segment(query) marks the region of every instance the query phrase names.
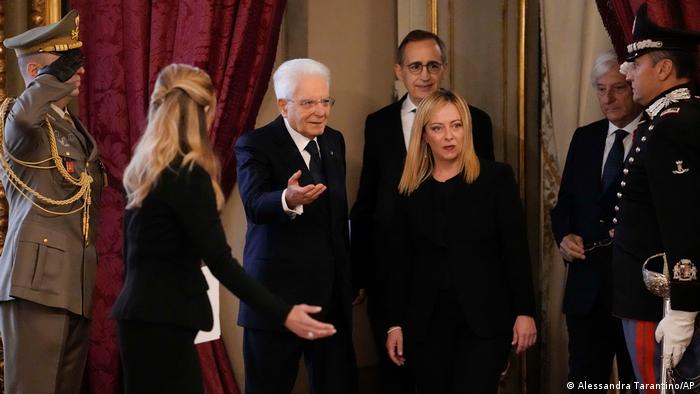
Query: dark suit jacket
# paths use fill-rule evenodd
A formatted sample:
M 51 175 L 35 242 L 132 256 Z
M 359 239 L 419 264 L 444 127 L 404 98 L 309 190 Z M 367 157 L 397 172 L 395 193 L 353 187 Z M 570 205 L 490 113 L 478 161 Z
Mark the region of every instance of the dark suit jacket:
M 238 183 L 248 223 L 244 253 L 244 267 L 247 272 L 290 304 L 304 303 L 330 307 L 332 296 L 339 297 L 346 324 L 350 325 L 351 303 L 347 201 L 345 183 L 345 144 L 341 133 L 329 127 L 317 138 L 328 188 L 319 199 L 304 207 L 304 214 L 291 218 L 283 210 L 281 196 L 291 175 L 298 170 L 302 170 L 300 182 L 301 186 L 314 183 L 311 174 L 280 116 L 268 125 L 245 134 L 238 139 L 235 150 L 237 159 Z M 278 323 L 251 309 L 245 304 L 241 304 L 238 322 L 243 327 L 273 330 L 282 328 Z
M 608 190 L 601 190 L 601 169 L 608 128 L 608 119 L 603 119 L 577 129 L 570 144 L 564 169 L 557 204 L 551 212 L 552 228 L 558 245 L 567 234 L 581 235 L 586 245 L 609 238 L 609 231 L 613 226 L 614 208 L 619 182 L 615 182 Z M 588 314 L 597 302 L 601 305 L 610 306 L 611 246 L 586 253 L 586 261 L 575 261 L 569 265 L 563 308 L 565 313 Z
M 700 205 L 697 200 L 700 192 L 700 136 L 697 129 L 700 122 L 700 101 L 689 89 L 690 85 L 678 85 L 662 93 L 651 101 L 637 130 L 634 148 L 625 166 L 629 173 L 623 177 L 627 187 L 621 188 L 615 238 L 616 252 L 613 265 L 614 281 L 613 312 L 622 317 L 637 320 L 659 321 L 662 317 L 662 299 L 650 293 L 642 284 L 641 268 L 644 261 L 653 254 L 662 252 L 666 253 L 671 281 L 671 305 L 674 310 L 700 311 L 700 275 L 696 272 L 700 261 L 700 232 L 697 227 L 700 222 Z M 666 96 L 674 91 L 688 94 L 689 98 L 668 100 Z
M 403 326 L 407 339 L 420 342 L 429 327 L 438 293 L 448 278 L 462 308 L 466 321 L 477 336 L 486 338 L 511 334 L 516 315 L 534 316 L 534 298 L 524 217 L 513 173 L 509 165 L 490 161 L 481 161 L 481 175 L 471 184 L 467 184 L 460 175 L 441 184 L 430 177 L 422 183 L 418 189 L 408 196 L 399 197 L 389 249 L 394 275 L 388 285 L 391 291 L 389 297 L 388 326 Z M 436 190 L 442 187 L 449 187 L 446 202 Z
M 406 155 L 400 111 L 406 95 L 402 99 L 371 114 L 366 118 L 363 162 L 357 198 L 351 212 L 352 239 L 351 250 L 356 286 L 367 288 L 368 292 L 377 295 L 389 274 L 387 265 L 383 263 L 390 257 L 383 253 L 384 240 L 388 230 L 398 194 L 398 186 Z M 491 121 L 489 115 L 476 107 L 469 106 L 472 118 L 474 144 L 477 155 L 482 159 L 494 160 Z
M 197 164 L 191 169 L 179 167 L 181 161 L 177 160 L 162 172 L 155 187 L 144 200 L 141 207 L 125 211 L 125 282 L 112 310 L 112 317 L 117 319 L 164 323 L 204 330 L 210 330 L 213 324 L 211 307 L 206 293 L 208 286 L 200 268 L 203 259 L 213 274 L 222 284 L 243 301 L 253 305 L 279 325 L 283 323 L 291 307 L 274 296 L 248 276 L 232 256 L 220 221 L 210 176 Z

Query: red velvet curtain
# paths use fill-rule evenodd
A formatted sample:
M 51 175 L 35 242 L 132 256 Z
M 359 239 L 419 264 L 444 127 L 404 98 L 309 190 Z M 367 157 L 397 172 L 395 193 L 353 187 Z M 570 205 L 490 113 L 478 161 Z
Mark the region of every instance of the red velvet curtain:
M 635 14 L 640 5 L 646 2 L 648 6 L 648 16 L 652 21 L 660 26 L 700 32 L 700 1 L 695 0 L 596 0 L 604 25 L 608 31 L 619 58 L 623 59 L 627 57 L 626 45 L 632 42 L 632 28 Z M 700 82 L 700 69 L 697 74 Z
M 275 56 L 280 26 L 287 0 L 71 0 L 72 5 L 81 13 L 81 31 L 87 71 L 81 90 L 81 117 L 97 139 L 102 159 L 108 170 L 109 185 L 103 193 L 98 245 L 99 260 L 87 376 L 89 392 L 95 394 L 121 393 L 121 376 L 114 321 L 108 318 L 110 310 L 123 282 L 122 235 L 123 190 L 121 184 L 122 173 L 144 126 L 149 96 L 158 72 L 165 65 L 175 62 L 192 64 L 208 71 L 217 89 L 218 108 L 211 138 L 222 163 L 222 187 L 229 192 L 235 182 L 233 147 L 237 136 L 254 126 L 255 119 L 268 84 Z M 207 394 L 238 393 L 223 343 L 219 340 L 198 346 Z

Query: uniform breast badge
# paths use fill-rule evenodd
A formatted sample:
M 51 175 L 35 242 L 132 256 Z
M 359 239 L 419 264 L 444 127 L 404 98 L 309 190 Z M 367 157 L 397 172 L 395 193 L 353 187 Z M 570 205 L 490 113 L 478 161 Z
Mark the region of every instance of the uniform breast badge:
M 688 281 L 697 280 L 697 269 L 690 259 L 682 259 L 676 263 L 673 269 L 673 279 L 681 281 Z
M 677 167 L 677 169 L 672 171 L 673 174 L 677 174 L 678 175 L 686 173 L 690 171 L 690 169 L 688 168 L 683 168 L 683 161 L 681 160 L 677 161 L 675 161 L 675 163 Z

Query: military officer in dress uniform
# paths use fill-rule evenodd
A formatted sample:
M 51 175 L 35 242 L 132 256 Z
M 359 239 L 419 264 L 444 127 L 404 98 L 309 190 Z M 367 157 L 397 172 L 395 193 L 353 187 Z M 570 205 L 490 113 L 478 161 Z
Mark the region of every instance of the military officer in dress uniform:
M 697 266 L 700 262 L 700 137 L 700 99 L 691 92 L 697 67 L 697 46 L 700 42 L 700 33 L 692 33 L 658 27 L 647 18 L 645 4 L 638 11 L 633 30 L 633 42 L 627 47 L 628 59 L 622 69 L 633 88 L 633 99 L 646 109 L 637 131 L 633 149 L 626 161 L 615 211 L 613 274 L 613 313 L 623 319 L 623 328 L 638 382 L 646 384 L 659 383 L 662 358 L 677 368 L 682 377 L 700 376 L 700 336 L 694 328 L 700 304 L 700 285 L 697 274 Z M 642 276 L 642 264 L 648 257 L 665 252 L 671 277 L 671 309 L 662 320 L 662 299 L 645 289 Z
M 95 233 L 104 172 L 98 159 L 96 142 L 83 125 L 66 107 L 69 101 L 78 95 L 81 77 L 85 71 L 82 66 L 77 11 L 71 11 L 57 23 L 32 29 L 4 41 L 5 47 L 15 49 L 26 88 L 18 98 L 5 100 L 0 107 L 2 148 L 0 173 L 9 205 L 9 222 L 4 249 L 0 258 L 0 327 L 5 354 L 5 392 L 35 394 L 80 393 L 87 356 L 89 320 L 91 315 L 96 266 Z

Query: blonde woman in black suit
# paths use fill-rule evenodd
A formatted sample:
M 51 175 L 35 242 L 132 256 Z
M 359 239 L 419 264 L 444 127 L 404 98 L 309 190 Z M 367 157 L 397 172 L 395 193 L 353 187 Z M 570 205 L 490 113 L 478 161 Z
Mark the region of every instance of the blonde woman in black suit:
M 468 106 L 463 98 L 448 90 L 439 90 L 422 101 L 417 110 L 407 157 L 399 187 L 400 195 L 391 245 L 395 278 L 391 288 L 388 335 L 386 345 L 389 356 L 397 365 L 411 365 L 420 393 L 495 393 L 511 347 L 517 352 L 524 351 L 535 343 L 534 301 L 523 214 L 512 170 L 508 165 L 490 161 L 480 161 L 474 152 Z
M 164 68 L 159 75 L 151 99 L 147 126 L 124 173 L 124 183 L 128 200 L 125 215 L 125 283 L 111 314 L 118 321 L 118 338 L 123 367 L 125 393 L 204 393 L 198 357 L 193 343 L 197 330 L 209 330 L 212 326 L 212 311 L 206 294 L 207 285 L 200 269 L 202 259 L 221 283 L 248 304 L 266 313 L 295 334 L 305 338 L 322 338 L 336 333 L 334 326 L 313 320 L 308 314 L 320 312 L 320 308 L 306 305 L 292 306 L 273 295 L 246 274 L 231 254 L 218 214 L 225 200 L 219 185 L 219 165 L 208 139 L 208 131 L 213 121 L 216 105 L 214 90 L 209 76 L 202 70 L 188 65 L 174 64 Z

